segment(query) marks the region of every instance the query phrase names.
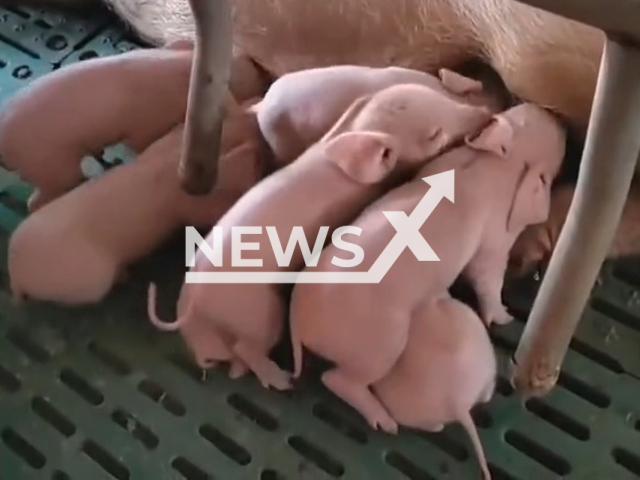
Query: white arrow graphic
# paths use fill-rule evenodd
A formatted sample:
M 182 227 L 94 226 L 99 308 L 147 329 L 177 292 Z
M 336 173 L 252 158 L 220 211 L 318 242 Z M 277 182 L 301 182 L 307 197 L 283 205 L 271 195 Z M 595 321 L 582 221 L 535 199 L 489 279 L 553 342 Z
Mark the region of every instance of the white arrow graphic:
M 379 283 L 405 249 L 409 247 L 419 261 L 440 261 L 437 255 L 418 231 L 444 197 L 454 203 L 454 169 L 442 173 L 422 178 L 431 187 L 408 217 L 403 211 L 384 211 L 383 213 L 397 231 L 395 235 L 368 271 L 362 272 L 317 271 L 283 272 L 186 272 L 185 283 L 214 283 L 261 284 L 326 283 L 350 284 L 357 283 Z

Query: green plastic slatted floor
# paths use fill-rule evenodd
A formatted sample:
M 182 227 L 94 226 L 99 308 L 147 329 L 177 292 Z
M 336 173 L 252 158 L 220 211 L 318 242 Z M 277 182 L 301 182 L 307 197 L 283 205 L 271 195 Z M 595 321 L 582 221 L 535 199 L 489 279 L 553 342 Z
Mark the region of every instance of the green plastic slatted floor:
M 149 325 L 144 312 L 146 281 L 168 270 L 175 273 L 160 285 L 166 292 L 161 307 L 170 316 L 181 280 L 180 249 L 169 246 L 144 263 L 132 284 L 117 288 L 103 306 L 69 310 L 34 304 L 18 311 L 9 300 L 5 262 L 7 235 L 22 220 L 29 189 L 0 173 L 0 413 L 0 479 L 79 480 L 249 479 L 253 480 L 308 479 L 460 480 L 478 478 L 478 469 L 467 439 L 460 427 L 454 425 L 438 435 L 404 432 L 395 438 L 369 431 L 359 417 L 311 379 L 289 395 L 264 390 L 251 378 L 231 382 L 222 370 L 205 376 L 189 366 L 177 335 L 160 334 Z M 495 480 L 596 479 L 626 480 L 640 477 L 640 265 L 628 262 L 606 267 L 564 366 L 559 385 L 548 398 L 524 402 L 512 393 L 503 376 L 491 406 L 475 412 Z M 32 10 L 0 10 L 0 103 L 28 81 L 62 64 L 136 48 L 109 19 L 95 22 Z M 523 325 L 519 320 L 493 334 L 502 365 L 515 347 Z M 525 318 L 532 295 L 512 295 L 508 302 L 519 318 Z M 108 149 L 93 167 L 125 160 L 116 149 Z

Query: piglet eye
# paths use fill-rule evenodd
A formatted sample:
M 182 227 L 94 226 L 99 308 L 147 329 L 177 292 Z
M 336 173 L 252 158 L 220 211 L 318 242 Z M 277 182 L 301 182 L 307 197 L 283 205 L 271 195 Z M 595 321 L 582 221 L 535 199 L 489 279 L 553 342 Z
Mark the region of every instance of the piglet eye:
M 382 154 L 383 161 L 384 160 L 388 160 L 391 156 L 391 149 L 387 148 L 385 148 Z
M 540 177 L 540 179 L 543 185 L 546 186 L 548 185 L 548 181 L 545 175 L 543 174 L 541 174 Z

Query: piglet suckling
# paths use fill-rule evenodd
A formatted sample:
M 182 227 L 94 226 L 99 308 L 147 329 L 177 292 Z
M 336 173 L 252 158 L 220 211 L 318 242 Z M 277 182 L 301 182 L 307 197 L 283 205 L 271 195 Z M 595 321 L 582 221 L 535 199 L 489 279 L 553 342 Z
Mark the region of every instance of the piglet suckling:
M 448 424 L 454 422 L 461 423 L 471 440 L 479 462 L 484 480 L 491 478 L 481 441 L 470 412 L 476 404 L 489 402 L 493 395 L 496 381 L 496 360 L 494 351 L 486 329 L 476 313 L 465 304 L 448 296 L 429 298 L 416 309 L 410 325 L 405 348 L 398 360 L 387 374 L 372 386 L 372 390 L 396 421 L 402 426 L 438 433 Z
M 478 106 L 486 106 L 495 112 L 498 107 L 493 96 L 484 91 L 482 83 L 447 69 L 440 69 L 437 76 L 416 70 L 395 66 L 380 68 L 357 65 L 338 65 L 297 71 L 282 76 L 272 84 L 262 100 L 254 106 L 262 133 L 274 152 L 276 162 L 281 166 L 294 160 L 308 147 L 319 140 L 335 123 L 351 103 L 361 96 L 369 95 L 394 85 L 411 83 L 426 86 L 459 101 Z
M 508 274 L 516 278 L 533 272 L 549 260 L 564 224 L 565 219 L 573 198 L 574 187 L 570 185 L 565 185 L 553 190 L 551 195 L 550 214 L 545 222 L 527 227 L 516 240 L 511 250 L 508 268 Z
M 516 237 L 528 225 L 544 222 L 549 212 L 549 188 L 560 167 L 564 155 L 565 132 L 561 124 L 548 112 L 532 104 L 522 104 L 497 115 L 479 134 L 470 136 L 462 146 L 448 151 L 425 165 L 414 179 L 392 190 L 367 208 L 351 225 L 361 229 L 360 235 L 353 235 L 349 242 L 360 247 L 364 255 L 362 262 L 355 266 L 344 266 L 333 258 L 344 258 L 345 254 L 334 245 L 328 245 L 319 257 L 317 267 L 307 266 L 306 271 L 333 272 L 368 271 L 391 242 L 410 241 L 414 246 L 424 238 L 440 261 L 420 261 L 407 243 L 379 283 L 323 284 L 299 283 L 294 287 L 290 311 L 291 332 L 295 364 L 294 378 L 301 374 L 304 347 L 334 364 L 334 368 L 324 373 L 321 379 L 328 388 L 360 412 L 374 428 L 395 432 L 397 424 L 368 388 L 387 374 L 405 349 L 415 309 L 428 298 L 445 294 L 460 275 L 469 281 L 478 297 L 480 315 L 485 324 L 509 322 L 511 318 L 502 303 L 501 292 L 509 251 Z M 418 215 L 419 231 L 398 233 L 409 215 Z M 432 187 L 441 199 L 433 211 L 422 204 L 429 201 Z
M 134 162 L 113 168 L 100 176 L 89 180 L 33 213 L 20 224 L 10 239 L 8 251 L 8 260 L 11 288 L 16 301 L 24 297 L 70 305 L 89 304 L 101 301 L 117 281 L 124 276 L 126 267 L 149 254 L 181 226 L 210 228 L 234 202 L 262 176 L 260 151 L 251 138 L 239 143 L 235 128 L 244 127 L 243 121 L 235 120 L 223 126 L 223 153 L 220 160 L 220 179 L 213 191 L 205 196 L 190 196 L 181 190 L 177 171 L 183 134 L 183 123 L 150 145 Z
M 453 143 L 461 140 L 467 134 L 478 131 L 490 120 L 490 113 L 486 108 L 466 105 L 424 85 L 395 85 L 356 100 L 323 138 L 308 149 L 295 161 L 267 177 L 243 196 L 220 220 L 215 228 L 222 231 L 222 266 L 214 266 L 199 248 L 191 272 L 225 272 L 232 271 L 255 272 L 298 271 L 304 264 L 304 258 L 320 251 L 334 229 L 347 223 L 373 200 Z M 232 365 L 245 364 L 259 379 L 263 385 L 283 389 L 290 388 L 289 375 L 267 357 L 280 338 L 287 308 L 279 285 L 266 283 L 218 283 L 214 284 L 183 284 L 176 322 L 164 324 L 156 318 L 152 301 L 150 307 L 150 320 L 162 330 L 180 330 L 200 367 L 209 368 L 221 361 L 231 361 Z M 261 262 L 261 266 L 232 266 L 234 229 L 240 227 L 258 229 L 243 241 L 258 244 L 259 250 L 242 252 L 243 258 Z M 200 323 L 207 323 L 218 330 L 221 340 L 212 348 L 200 350 L 188 340 L 205 327 Z M 307 254 L 291 235 L 295 228 L 304 234 Z M 214 231 L 205 240 L 213 246 Z M 273 236 L 276 240 L 277 248 L 272 248 Z M 282 252 L 283 262 L 274 250 Z M 317 240 L 322 228 L 325 236 Z
M 543 223 L 528 227 L 517 239 L 510 253 L 508 275 L 512 278 L 518 278 L 536 272 L 543 272 L 550 260 L 565 223 L 574 198 L 576 187 L 571 184 L 558 185 L 552 192 L 549 218 Z M 609 248 L 608 258 L 613 259 L 630 256 L 637 256 L 640 252 L 640 189 L 632 189 L 629 193 L 614 239 Z
M 166 48 L 139 49 L 126 53 L 86 60 L 57 70 L 35 80 L 8 100 L 0 113 L 0 164 L 10 171 L 17 171 L 24 181 L 37 187 L 29 202 L 29 211 L 34 211 L 82 182 L 83 176 L 80 164 L 84 158 L 99 154 L 104 148 L 121 143 L 138 153 L 184 120 L 185 116 L 193 52 L 185 42 L 178 42 Z

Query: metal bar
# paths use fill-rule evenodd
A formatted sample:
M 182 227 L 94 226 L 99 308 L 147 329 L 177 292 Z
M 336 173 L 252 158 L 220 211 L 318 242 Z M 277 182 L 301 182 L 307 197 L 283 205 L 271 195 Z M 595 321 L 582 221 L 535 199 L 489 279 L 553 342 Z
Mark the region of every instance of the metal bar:
M 230 80 L 232 52 L 232 9 L 230 0 L 189 0 L 196 31 L 194 58 L 192 67 L 181 159 L 179 165 L 178 172 L 183 190 L 193 195 L 203 195 L 209 193 L 215 184 L 217 176 L 217 167 L 224 114 L 224 101 Z
M 636 0 L 516 0 L 520 3 L 533 7 L 583 23 L 607 32 L 610 36 L 623 37 L 628 41 L 640 41 L 640 3 Z
M 570 341 L 574 333 L 615 233 L 629 190 L 640 150 L 640 50 L 607 38 L 604 49 L 576 191 L 570 209 L 513 360 L 511 382 L 524 396 L 539 396 L 548 393 L 555 384 Z

